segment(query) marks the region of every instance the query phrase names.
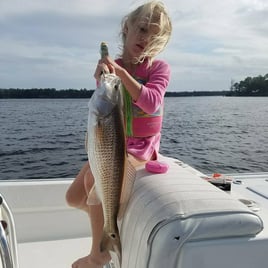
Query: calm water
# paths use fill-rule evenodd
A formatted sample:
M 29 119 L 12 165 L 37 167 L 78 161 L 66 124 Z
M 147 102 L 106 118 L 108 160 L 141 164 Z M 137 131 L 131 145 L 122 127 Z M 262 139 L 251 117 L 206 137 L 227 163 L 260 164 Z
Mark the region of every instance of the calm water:
M 175 157 L 206 173 L 217 172 L 227 173 L 238 172 L 255 172 L 268 171 L 268 98 L 241 98 L 211 97 L 187 97 L 185 98 L 166 98 L 165 115 L 162 136 L 161 153 Z M 6 100 L 0 100 L 0 179 L 48 178 L 65 177 L 73 177 L 87 158 L 84 148 L 84 137 L 87 121 L 87 99 L 29 99 Z

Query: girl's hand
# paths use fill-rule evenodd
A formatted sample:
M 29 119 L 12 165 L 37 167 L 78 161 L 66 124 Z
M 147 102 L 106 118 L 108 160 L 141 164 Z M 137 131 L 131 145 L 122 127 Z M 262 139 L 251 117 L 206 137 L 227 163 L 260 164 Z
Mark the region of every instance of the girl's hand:
M 96 68 L 94 75 L 94 78 L 98 81 L 100 81 L 101 75 L 103 73 L 110 73 L 108 66 L 103 62 L 103 58 L 102 60 L 99 60 L 99 61 Z
M 104 57 L 103 59 L 99 60 L 94 75 L 95 80 L 96 78 L 96 84 L 98 88 L 100 86 L 101 76 L 104 72 L 104 74 L 112 73 L 116 74 L 114 66 L 111 64 L 110 64 L 108 60 L 104 60 L 108 57 Z M 116 64 L 115 61 L 114 63 Z
M 108 56 L 103 59 L 103 60 L 109 69 L 110 73 L 115 73 L 121 80 L 121 81 L 125 88 L 129 93 L 134 101 L 137 101 L 140 95 L 142 87 L 142 85 L 138 82 L 131 76 L 126 69 L 122 67 L 114 61 L 111 57 Z
M 106 65 L 108 68 L 110 73 L 113 73 L 120 77 L 120 73 L 122 72 L 123 68 L 119 65 L 109 56 L 108 56 L 103 59 L 103 60 Z
M 113 73 L 120 77 L 120 71 L 121 71 L 124 69 L 114 61 L 111 57 L 107 56 L 102 59 L 100 59 L 97 65 L 94 75 L 94 78 L 98 81 L 96 82 L 100 82 L 101 76 L 104 73 Z

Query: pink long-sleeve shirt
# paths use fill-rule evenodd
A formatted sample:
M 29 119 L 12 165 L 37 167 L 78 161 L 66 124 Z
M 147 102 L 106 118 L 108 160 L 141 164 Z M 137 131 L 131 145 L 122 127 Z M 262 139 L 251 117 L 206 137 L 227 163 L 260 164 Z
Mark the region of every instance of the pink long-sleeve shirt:
M 148 67 L 148 62 L 146 61 L 143 63 L 138 65 L 133 76 L 138 81 L 142 80 L 147 82 L 141 85 L 141 92 L 139 97 L 137 101 L 133 103 L 143 110 L 145 113 L 152 114 L 157 111 L 164 101 L 164 97 L 170 78 L 170 67 L 165 61 L 161 60 L 154 60 L 151 66 Z M 131 154 L 137 158 L 143 160 L 149 160 L 153 158 L 157 158 L 157 156 L 160 146 L 161 132 L 153 136 L 147 137 L 127 137 L 127 152 Z M 123 66 L 122 60 L 118 58 L 117 63 L 122 66 Z

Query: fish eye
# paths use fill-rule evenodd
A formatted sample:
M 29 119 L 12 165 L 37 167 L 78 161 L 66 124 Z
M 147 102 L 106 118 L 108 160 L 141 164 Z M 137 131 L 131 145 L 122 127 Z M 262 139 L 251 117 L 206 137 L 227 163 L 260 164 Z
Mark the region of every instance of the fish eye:
M 110 235 L 112 239 L 115 239 L 116 237 L 117 236 L 113 233 Z
M 121 84 L 120 80 L 117 80 L 114 86 L 114 88 L 116 91 L 119 90 L 120 84 Z

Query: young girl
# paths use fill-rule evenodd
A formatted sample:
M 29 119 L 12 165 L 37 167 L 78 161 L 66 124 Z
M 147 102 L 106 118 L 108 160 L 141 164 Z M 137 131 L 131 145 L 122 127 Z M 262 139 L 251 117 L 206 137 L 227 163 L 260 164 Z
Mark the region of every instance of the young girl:
M 172 28 L 170 19 L 163 3 L 156 1 L 152 1 L 140 6 L 122 19 L 122 54 L 119 59 L 113 60 L 110 56 L 105 57 L 99 61 L 94 76 L 98 82 L 102 72 L 107 72 L 114 73 L 119 76 L 124 87 L 124 109 L 127 147 L 128 157 L 134 166 L 143 164 L 152 159 L 156 159 L 160 144 L 164 95 L 170 79 L 170 67 L 165 61 L 154 59 L 165 47 L 169 40 Z M 72 268 L 100 268 L 110 261 L 111 257 L 109 252 L 100 252 L 100 244 L 103 227 L 103 214 L 101 205 L 94 205 L 88 206 L 86 203 L 90 190 L 94 183 L 94 179 L 90 169 L 90 164 L 87 161 L 71 185 L 67 192 L 66 197 L 67 202 L 71 206 L 82 209 L 87 212 L 91 220 L 92 240 L 92 247 L 89 255 L 79 259 L 73 263 Z

